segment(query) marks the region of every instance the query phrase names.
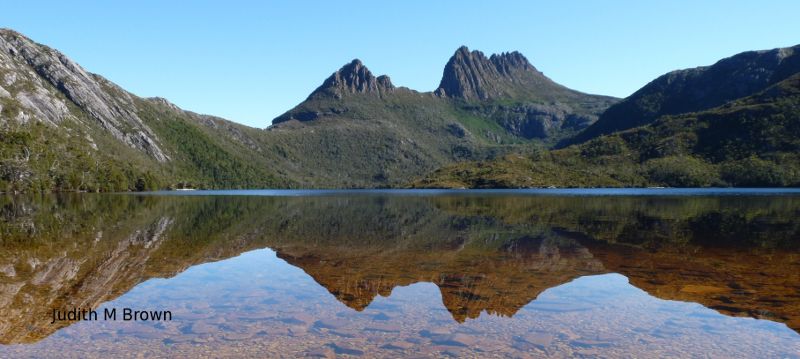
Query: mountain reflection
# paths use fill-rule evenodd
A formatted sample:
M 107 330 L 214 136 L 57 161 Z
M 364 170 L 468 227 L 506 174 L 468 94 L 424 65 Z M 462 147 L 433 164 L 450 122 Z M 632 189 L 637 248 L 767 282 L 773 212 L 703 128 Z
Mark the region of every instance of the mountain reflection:
M 758 317 L 785 323 L 800 332 L 800 214 L 800 197 L 569 197 L 451 196 L 417 197 L 370 196 L 268 197 L 77 195 L 28 198 L 0 197 L 0 343 L 30 343 L 43 339 L 68 323 L 49 324 L 52 308 L 94 307 L 118 297 L 149 278 L 171 277 L 194 265 L 229 258 L 249 250 L 268 247 L 289 263 L 300 268 L 349 308 L 362 311 L 378 296 L 388 296 L 395 287 L 426 281 L 438 286 L 444 306 L 459 323 L 484 313 L 510 317 L 545 290 L 585 275 L 615 272 L 627 276 L 632 284 L 659 298 L 696 302 L 727 315 Z

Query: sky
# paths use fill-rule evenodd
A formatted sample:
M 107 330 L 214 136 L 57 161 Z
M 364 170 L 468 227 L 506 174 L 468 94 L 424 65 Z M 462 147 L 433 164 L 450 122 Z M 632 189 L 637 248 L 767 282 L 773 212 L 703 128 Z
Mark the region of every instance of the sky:
M 214 115 L 256 127 L 267 127 L 271 120 L 304 100 L 325 78 L 354 58 L 359 58 L 375 75 L 388 74 L 395 85 L 430 92 L 438 86 L 445 63 L 461 44 L 488 54 L 516 50 L 524 54 L 535 67 L 557 82 L 579 91 L 621 97 L 626 97 L 656 77 L 671 70 L 707 65 L 742 51 L 791 46 L 800 43 L 800 1 L 611 1 L 309 1 L 72 1 L 2 1 L 0 27 L 12 28 L 40 43 L 56 48 L 91 72 L 98 73 L 141 97 L 162 96 L 186 110 Z

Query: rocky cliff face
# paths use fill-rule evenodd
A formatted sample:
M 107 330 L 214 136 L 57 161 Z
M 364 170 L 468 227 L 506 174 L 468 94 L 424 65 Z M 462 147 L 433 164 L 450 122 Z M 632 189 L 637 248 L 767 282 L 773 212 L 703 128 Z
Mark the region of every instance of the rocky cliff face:
M 662 116 L 707 110 L 737 99 L 753 95 L 783 80 L 800 71 L 800 44 L 798 46 L 761 51 L 751 51 L 742 53 L 723 59 L 712 65 L 698 68 L 673 71 L 659 77 L 619 103 L 611 107 L 601 115 L 598 121 L 574 139 L 564 144 L 579 143 L 601 135 L 632 128 L 650 123 Z
M 452 56 L 445 67 L 442 79 L 435 93 L 438 97 L 469 103 L 463 108 L 478 116 L 490 119 L 497 123 L 514 136 L 527 139 L 540 139 L 544 140 L 567 136 L 584 128 L 596 121 L 598 114 L 615 102 L 614 98 L 585 94 L 567 88 L 551 80 L 538 70 L 520 53 L 516 51 L 492 55 L 488 58 L 481 51 L 472 51 L 462 46 Z
M 374 96 L 374 101 L 379 101 L 394 92 L 395 88 L 388 76 L 384 75 L 376 77 L 359 59 L 355 59 L 330 75 L 317 89 L 310 94 L 306 102 L 333 100 L 336 105 L 329 106 L 322 108 L 318 106 L 302 106 L 303 104 L 273 120 L 273 124 L 296 120 L 303 122 L 316 120 L 323 117 L 341 115 L 349 111 L 347 96 L 356 94 Z
M 553 82 L 536 69 L 523 55 L 517 52 L 494 54 L 488 59 L 481 51 L 471 51 L 463 45 L 455 53 L 446 64 L 441 82 L 435 93 L 440 96 L 468 100 L 483 100 L 496 99 L 513 96 L 515 87 L 520 87 L 524 82 L 537 83 L 541 85 L 556 86 Z
M 341 98 L 347 94 L 362 93 L 374 94 L 380 96 L 392 92 L 394 88 L 389 77 L 385 75 L 375 77 L 365 65 L 359 59 L 354 59 L 326 79 L 321 86 L 314 91 L 310 96 L 331 95 L 337 98 Z
M 114 138 L 137 150 L 145 153 L 160 162 L 165 162 L 170 158 L 161 147 L 152 129 L 147 126 L 137 114 L 137 109 L 132 95 L 100 76 L 87 72 L 83 68 L 63 54 L 53 49 L 36 43 L 12 30 L 0 29 L 0 97 L 15 101 L 19 104 L 18 108 L 6 105 L 3 121 L 13 120 L 22 123 L 33 121 L 39 121 L 52 125 L 56 125 L 67 119 L 79 121 L 95 121 Z

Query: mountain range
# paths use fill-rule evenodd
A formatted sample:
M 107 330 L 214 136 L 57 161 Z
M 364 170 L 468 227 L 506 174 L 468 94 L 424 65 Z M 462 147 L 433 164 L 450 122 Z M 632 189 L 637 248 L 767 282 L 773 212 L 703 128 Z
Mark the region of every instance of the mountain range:
M 141 98 L 96 74 L 87 71 L 59 51 L 37 43 L 12 30 L 2 29 L 0 33 L 0 191 L 11 192 L 151 190 L 165 188 L 320 188 L 441 187 L 624 186 L 708 186 L 717 185 L 792 186 L 800 184 L 798 157 L 798 47 L 742 53 L 706 67 L 672 72 L 658 78 L 626 99 L 587 94 L 564 87 L 547 77 L 517 51 L 488 56 L 461 46 L 445 64 L 439 87 L 427 93 L 396 86 L 387 75 L 376 76 L 357 58 L 333 73 L 300 104 L 274 119 L 269 127 L 261 129 L 181 109 L 163 98 Z

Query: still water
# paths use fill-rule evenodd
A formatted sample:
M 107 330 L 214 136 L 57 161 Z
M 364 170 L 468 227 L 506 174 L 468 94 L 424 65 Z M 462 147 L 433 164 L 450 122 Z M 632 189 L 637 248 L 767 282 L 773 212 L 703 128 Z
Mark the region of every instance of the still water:
M 303 357 L 676 357 L 800 357 L 800 192 L 774 190 L 702 191 L 636 190 L 566 191 L 354 191 L 238 191 L 120 195 L 101 194 L 0 198 L 0 357 Z M 67 311 L 75 307 L 97 310 L 98 320 L 53 321 L 53 310 Z M 172 321 L 123 321 L 122 309 L 171 313 Z M 104 311 L 119 310 L 116 320 L 102 318 Z

